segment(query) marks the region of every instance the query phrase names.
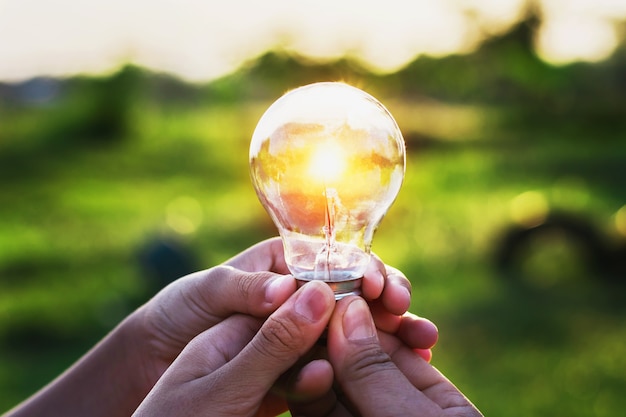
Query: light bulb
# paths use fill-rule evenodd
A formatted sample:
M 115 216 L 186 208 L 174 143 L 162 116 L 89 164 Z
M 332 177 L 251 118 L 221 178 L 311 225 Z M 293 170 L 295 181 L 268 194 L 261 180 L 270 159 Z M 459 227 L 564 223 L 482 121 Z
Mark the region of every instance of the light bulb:
M 350 294 L 359 294 L 363 275 L 370 260 L 370 251 L 374 232 L 399 192 L 405 173 L 405 146 L 400 130 L 388 110 L 375 98 L 359 89 L 340 82 L 323 82 L 300 87 L 285 94 L 272 104 L 262 116 L 252 136 L 249 158 L 251 175 L 258 197 L 276 225 L 283 242 L 286 263 L 290 271 L 300 283 L 312 280 L 328 281 L 338 299 Z

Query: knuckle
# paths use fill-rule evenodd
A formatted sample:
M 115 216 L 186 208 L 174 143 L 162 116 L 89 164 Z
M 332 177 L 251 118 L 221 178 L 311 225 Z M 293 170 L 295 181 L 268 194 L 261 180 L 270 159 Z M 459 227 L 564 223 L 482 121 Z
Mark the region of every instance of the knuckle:
M 224 290 L 225 286 L 228 285 L 229 281 L 233 281 L 232 272 L 235 269 L 222 265 L 217 265 L 197 275 L 196 286 L 196 290 L 210 296 L 214 294 L 221 294 Z
M 299 343 L 298 342 L 301 338 L 301 333 L 298 327 L 288 319 L 280 317 L 270 317 L 261 328 L 258 334 L 258 343 L 255 343 L 257 349 L 266 357 L 283 361 L 285 360 L 286 356 L 290 356 L 297 352 Z
M 411 294 L 412 290 L 412 286 L 410 281 L 405 275 L 395 268 L 387 267 L 388 269 L 387 273 L 389 282 L 396 285 L 403 287 Z
M 249 279 L 245 276 L 238 276 L 237 283 L 237 294 L 245 300 L 248 300 L 254 292 L 254 284 L 253 280 Z
M 347 364 L 347 370 L 351 377 L 358 380 L 368 379 L 374 375 L 376 375 L 394 370 L 394 366 L 389 355 L 383 351 L 379 345 L 375 344 L 370 344 L 372 345 L 365 346 L 357 352 L 352 353 Z
M 258 281 L 257 274 L 245 273 L 231 266 L 225 265 L 221 265 L 213 267 L 209 271 L 206 283 L 211 286 L 213 293 L 222 296 L 227 295 L 231 299 L 233 295 L 239 299 L 247 300 L 255 294 Z
M 460 391 L 453 387 L 450 387 L 442 391 L 441 398 L 445 399 L 441 405 L 442 409 L 454 416 L 463 417 L 482 417 L 482 415 Z
M 259 303 L 264 296 L 263 284 L 268 278 L 267 273 L 263 272 L 248 273 L 237 270 L 237 274 L 235 275 L 237 284 L 236 291 L 237 295 L 242 299 L 252 303 Z

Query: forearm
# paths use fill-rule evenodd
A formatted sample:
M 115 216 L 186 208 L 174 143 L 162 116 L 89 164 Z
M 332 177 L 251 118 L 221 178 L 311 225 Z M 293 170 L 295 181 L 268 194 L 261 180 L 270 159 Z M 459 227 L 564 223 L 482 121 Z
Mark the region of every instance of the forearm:
M 133 331 L 132 316 L 116 328 L 69 369 L 37 393 L 6 414 L 5 417 L 26 417 L 61 416 L 67 417 L 90 416 L 105 416 L 110 417 L 131 415 L 147 393 L 147 389 L 141 370 L 140 359 L 132 345 L 133 341 L 132 335 Z

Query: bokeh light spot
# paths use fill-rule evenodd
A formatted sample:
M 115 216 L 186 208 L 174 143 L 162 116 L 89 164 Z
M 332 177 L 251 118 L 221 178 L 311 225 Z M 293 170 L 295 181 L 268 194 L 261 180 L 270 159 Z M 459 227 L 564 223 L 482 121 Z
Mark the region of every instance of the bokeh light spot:
M 177 233 L 182 234 L 190 234 L 196 232 L 203 220 L 203 211 L 201 205 L 195 198 L 187 196 L 180 196 L 170 202 L 166 208 L 166 222 L 169 227 Z
M 544 195 L 537 191 L 527 191 L 517 196 L 511 201 L 510 212 L 512 220 L 521 225 L 527 227 L 532 227 L 537 226 L 543 223 L 549 213 L 549 205 Z
M 615 227 L 619 234 L 626 236 L 626 205 L 624 205 L 616 212 L 614 218 L 615 223 Z

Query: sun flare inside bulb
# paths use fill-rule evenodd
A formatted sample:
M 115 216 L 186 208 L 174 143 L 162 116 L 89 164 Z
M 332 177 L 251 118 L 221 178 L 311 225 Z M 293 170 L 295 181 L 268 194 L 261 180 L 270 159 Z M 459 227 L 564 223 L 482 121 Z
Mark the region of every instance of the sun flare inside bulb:
M 339 145 L 330 142 L 324 144 L 313 151 L 309 163 L 308 173 L 310 178 L 323 182 L 324 184 L 341 179 L 346 167 L 345 154 Z

